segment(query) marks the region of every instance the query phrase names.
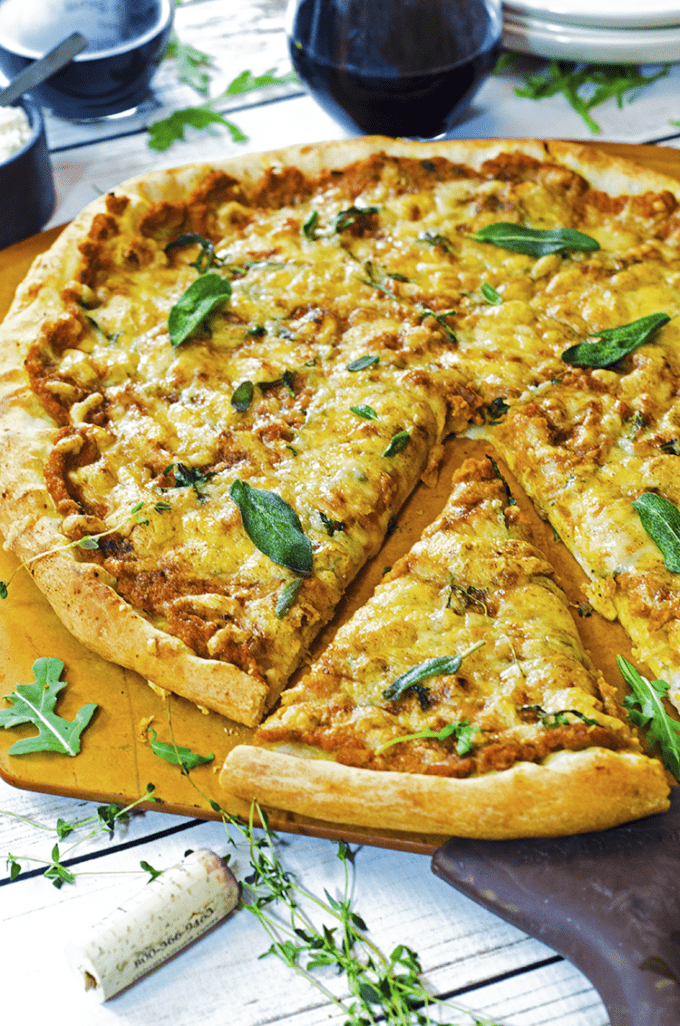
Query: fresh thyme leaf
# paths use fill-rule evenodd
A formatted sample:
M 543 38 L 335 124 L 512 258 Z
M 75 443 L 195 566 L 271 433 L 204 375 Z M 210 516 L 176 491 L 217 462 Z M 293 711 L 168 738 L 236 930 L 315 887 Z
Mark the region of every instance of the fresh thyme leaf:
M 310 241 L 316 241 L 319 236 L 317 226 L 319 219 L 319 214 L 317 210 L 313 210 L 302 226 L 302 235 Z
M 503 303 L 503 299 L 496 289 L 488 283 L 485 282 L 480 285 L 480 290 L 485 300 L 492 305 L 499 305 Z
M 140 860 L 140 867 L 146 872 L 150 875 L 150 882 L 154 880 L 158 877 L 162 875 L 163 870 L 158 870 L 153 867 L 145 860 Z
M 407 692 L 423 681 L 435 676 L 455 674 L 458 670 L 464 658 L 483 646 L 485 643 L 482 639 L 460 655 L 436 657 L 419 664 L 397 677 L 382 693 L 384 700 L 394 701 L 402 697 Z
M 644 492 L 632 504 L 638 513 L 643 527 L 648 535 L 661 551 L 666 568 L 670 571 L 676 573 L 680 573 L 680 512 L 673 502 L 655 492 Z
M 254 487 L 237 478 L 231 485 L 230 496 L 240 510 L 244 529 L 254 546 L 274 562 L 304 576 L 311 576 L 313 560 L 311 543 L 303 532 L 301 522 L 292 507 L 276 493 Z
M 419 240 L 427 244 L 434 246 L 439 246 L 449 254 L 453 254 L 455 251 L 451 241 L 445 236 L 441 234 L 425 231 L 419 236 Z
M 629 102 L 635 98 L 643 88 L 668 75 L 670 65 L 664 65 L 660 71 L 645 76 L 637 65 L 598 65 L 564 61 L 552 60 L 546 72 L 527 76 L 524 87 L 515 88 L 515 94 L 522 97 L 538 100 L 562 93 L 575 111 L 579 114 L 593 134 L 602 131 L 590 114 L 591 110 L 611 98 L 615 99 L 619 108 L 623 106 L 624 97 L 630 92 Z
M 542 726 L 549 728 L 560 726 L 569 726 L 572 722 L 567 718 L 572 715 L 589 726 L 599 726 L 598 720 L 587 716 L 578 710 L 572 709 L 566 709 L 548 713 L 543 707 L 537 704 L 519 706 L 518 712 L 526 712 L 535 713 L 538 717 Z
M 153 122 L 148 127 L 149 136 L 147 144 L 150 148 L 160 151 L 166 150 L 175 142 L 184 140 L 186 127 L 192 127 L 199 130 L 204 129 L 212 124 L 220 124 L 227 128 L 234 142 L 245 142 L 249 139 L 237 126 L 206 105 L 197 106 L 178 110 L 167 118 Z
M 8 582 L 0 580 L 0 600 L 6 599 L 8 595 Z
M 228 300 L 231 295 L 231 284 L 216 273 L 205 273 L 193 281 L 170 311 L 168 322 L 170 341 L 173 348 L 187 340 L 217 306 Z
M 600 249 L 599 243 L 592 237 L 570 228 L 538 229 L 507 222 L 496 222 L 485 226 L 472 237 L 480 242 L 493 244 L 497 246 L 535 257 L 539 257 L 553 253 L 575 250 L 588 252 Z
M 278 619 L 283 619 L 293 606 L 298 595 L 302 587 L 303 581 L 299 578 L 295 578 L 287 583 L 283 589 L 277 601 L 275 609 L 275 614 Z
M 167 253 L 176 248 L 183 248 L 190 245 L 199 244 L 202 249 L 196 260 L 189 266 L 194 266 L 198 270 L 199 274 L 203 274 L 212 266 L 215 261 L 215 251 L 213 243 L 208 239 L 197 233 L 184 233 L 165 247 L 164 252 Z
M 72 722 L 57 715 L 54 710 L 58 694 L 67 686 L 66 681 L 59 680 L 64 667 L 62 660 L 51 657 L 42 657 L 33 662 L 34 684 L 17 685 L 14 693 L 6 697 L 13 707 L 0 710 L 0 727 L 9 728 L 31 723 L 38 727 L 38 735 L 20 740 L 10 747 L 7 754 L 18 755 L 47 751 L 75 756 L 79 753 L 81 734 L 88 725 L 97 707 L 95 703 L 89 703 L 81 707 Z
M 214 753 L 204 757 L 194 752 L 188 747 L 179 747 L 172 743 L 158 742 L 156 730 L 150 729 L 150 745 L 154 754 L 170 764 L 180 766 L 183 772 L 187 773 L 198 766 L 211 762 L 214 758 Z
M 99 545 L 97 539 L 90 535 L 86 535 L 76 542 L 76 547 L 86 550 L 91 550 L 98 549 Z
M 318 511 L 320 518 L 329 537 L 333 537 L 336 532 L 343 532 L 345 529 L 345 523 L 341 521 L 335 520 L 329 517 L 322 511 Z
M 346 365 L 346 369 L 351 372 L 357 372 L 379 363 L 379 359 L 378 355 L 373 355 L 367 354 Z
M 54 886 L 59 890 L 64 883 L 73 883 L 75 880 L 75 875 L 66 868 L 60 861 L 60 853 L 58 845 L 55 844 L 51 853 L 51 862 L 48 868 L 44 873 L 44 877 L 52 880 Z
M 447 318 L 456 314 L 457 310 L 451 310 L 439 312 L 433 310 L 429 307 L 423 305 L 423 309 L 419 316 L 421 320 L 427 317 L 433 317 L 442 328 L 448 339 L 453 343 L 457 343 L 457 337 L 447 322 Z
M 377 412 L 370 406 L 363 404 L 362 405 L 350 406 L 350 410 L 358 416 L 364 419 L 373 420 L 378 418 Z
M 645 316 L 627 324 L 588 335 L 601 341 L 580 343 L 567 349 L 561 356 L 562 361 L 574 366 L 598 368 L 608 367 L 650 340 L 655 333 L 672 318 L 666 313 L 659 312 Z
M 194 489 L 198 498 L 204 500 L 203 489 L 208 482 L 214 477 L 216 472 L 212 471 L 205 471 L 195 467 L 179 462 L 170 464 L 163 473 L 168 473 L 172 470 L 174 474 L 174 488 L 189 487 Z
M 406 448 L 410 441 L 411 436 L 409 430 L 400 430 L 391 439 L 387 447 L 382 454 L 383 457 L 392 457 L 400 453 Z
M 669 684 L 662 680 L 650 681 L 644 677 L 622 656 L 617 656 L 617 662 L 625 680 L 634 694 L 624 698 L 624 706 L 628 709 L 631 720 L 644 730 L 648 741 L 659 744 L 663 761 L 666 766 L 676 778 L 680 781 L 680 725 L 666 713 L 663 703 L 669 689 Z
M 240 413 L 246 411 L 249 407 L 254 396 L 254 385 L 252 381 L 248 380 L 243 380 L 236 388 L 233 392 L 230 401 L 235 410 Z
M 488 419 L 491 424 L 495 424 L 499 423 L 503 416 L 509 411 L 510 407 L 502 397 L 497 397 L 489 403 L 487 413 Z

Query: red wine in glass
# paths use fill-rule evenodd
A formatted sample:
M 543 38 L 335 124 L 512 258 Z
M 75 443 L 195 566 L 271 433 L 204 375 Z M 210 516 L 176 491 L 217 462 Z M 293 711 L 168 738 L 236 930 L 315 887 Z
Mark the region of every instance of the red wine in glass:
M 502 21 L 500 0 L 289 0 L 287 30 L 291 58 L 297 74 L 322 108 L 350 132 L 429 139 L 446 134 L 465 111 L 477 90 L 494 67 L 500 51 Z

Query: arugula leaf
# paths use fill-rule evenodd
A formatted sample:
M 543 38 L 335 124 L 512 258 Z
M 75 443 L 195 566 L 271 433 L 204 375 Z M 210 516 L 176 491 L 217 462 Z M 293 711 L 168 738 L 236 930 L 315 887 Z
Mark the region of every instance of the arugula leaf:
M 275 609 L 275 614 L 278 619 L 283 619 L 292 607 L 302 587 L 303 581 L 299 577 L 288 582 L 283 589 L 277 601 Z
M 202 52 L 191 45 L 181 41 L 173 29 L 165 57 L 177 59 L 177 72 L 179 80 L 190 86 L 202 95 L 207 95 L 210 78 L 208 74 L 200 69 L 213 66 L 213 59 L 211 55 Z
M 602 131 L 590 114 L 590 110 L 611 98 L 616 99 L 618 107 L 622 109 L 624 96 L 631 91 L 630 103 L 644 87 L 668 75 L 670 66 L 666 64 L 659 72 L 644 76 L 638 65 L 597 65 L 575 62 L 552 60 L 546 72 L 527 76 L 524 87 L 515 88 L 515 95 L 536 100 L 562 93 L 575 111 L 579 114 L 593 133 Z
M 376 751 L 376 755 L 394 744 L 406 741 L 422 739 L 431 739 L 444 740 L 453 735 L 456 740 L 456 753 L 462 757 L 469 754 L 473 748 L 473 738 L 475 733 L 484 733 L 480 728 L 470 725 L 468 719 L 450 722 L 438 731 L 429 728 L 416 733 L 392 739 L 381 746 Z
M 171 346 L 175 348 L 187 339 L 191 334 L 216 307 L 231 297 L 231 284 L 215 272 L 205 274 L 194 280 L 170 311 L 168 322 Z
M 240 94 L 270 85 L 277 85 L 299 81 L 296 73 L 292 70 L 280 76 L 276 76 L 276 68 L 270 68 L 260 76 L 254 76 L 250 70 L 243 71 L 231 82 L 222 96 L 228 96 Z
M 648 535 L 658 547 L 663 555 L 666 568 L 670 571 L 676 573 L 680 573 L 680 512 L 673 502 L 654 492 L 644 492 L 631 505 L 636 509 L 643 527 Z
M 542 726 L 549 728 L 560 726 L 569 726 L 571 723 L 567 716 L 574 716 L 589 726 L 599 726 L 598 720 L 587 716 L 578 710 L 572 709 L 561 710 L 549 713 L 541 706 L 537 704 L 519 706 L 518 711 L 535 713 L 538 717 Z
M 653 335 L 672 318 L 666 313 L 660 312 L 644 316 L 628 324 L 594 333 L 586 337 L 599 338 L 599 342 L 577 344 L 564 351 L 561 356 L 562 361 L 574 366 L 598 368 L 606 367 L 616 362 L 650 340 Z
M 632 722 L 643 729 L 649 742 L 659 744 L 663 762 L 676 778 L 680 781 L 680 724 L 667 714 L 663 704 L 663 700 L 671 686 L 663 680 L 650 681 L 644 677 L 622 656 L 617 656 L 617 662 L 625 680 L 634 694 L 624 698 L 624 705 L 628 710 Z
M 230 496 L 240 510 L 244 529 L 254 546 L 274 562 L 304 576 L 311 576 L 313 560 L 311 543 L 303 532 L 301 522 L 292 507 L 276 493 L 255 487 L 237 478 L 231 485 Z
M 561 227 L 554 229 L 538 229 L 507 222 L 495 222 L 484 227 L 471 237 L 477 241 L 491 244 L 531 256 L 538 257 L 554 253 L 575 250 L 588 252 L 600 249 L 599 243 L 590 236 L 570 228 Z
M 186 246 L 198 243 L 201 248 L 201 252 L 195 261 L 189 265 L 194 266 L 198 270 L 199 274 L 203 274 L 212 266 L 215 261 L 215 251 L 213 243 L 208 239 L 197 233 L 183 233 L 176 239 L 165 247 L 164 252 L 167 253 L 176 248 L 182 248 Z
M 202 756 L 194 752 L 188 747 L 180 747 L 170 743 L 158 742 L 156 730 L 150 729 L 150 743 L 152 750 L 156 756 L 173 765 L 179 765 L 185 774 L 196 767 L 213 761 L 215 755 Z
M 429 707 L 423 704 L 422 697 L 416 688 L 423 681 L 435 676 L 452 674 L 457 672 L 464 658 L 480 648 L 486 643 L 481 640 L 459 655 L 436 657 L 425 661 L 413 667 L 396 678 L 382 693 L 382 697 L 389 701 L 397 700 L 410 690 L 415 690 L 420 703 L 423 708 Z M 420 689 L 427 692 L 428 688 Z
M 80 736 L 89 723 L 97 706 L 92 702 L 81 707 L 73 721 L 69 721 L 55 714 L 54 709 L 58 693 L 65 688 L 67 682 L 58 680 L 65 665 L 59 658 L 43 657 L 35 661 L 32 668 L 36 683 L 17 686 L 15 692 L 6 699 L 12 703 L 12 708 L 0 710 L 0 727 L 10 728 L 32 722 L 39 730 L 38 735 L 20 740 L 10 747 L 8 754 L 19 755 L 45 751 L 49 751 L 76 756 L 80 750 Z
M 249 139 L 237 126 L 206 105 L 201 105 L 175 111 L 167 118 L 153 122 L 148 127 L 149 137 L 146 143 L 149 147 L 162 152 L 167 149 L 175 142 L 184 140 L 186 127 L 203 129 L 214 123 L 221 124 L 227 128 L 234 142 L 245 142 Z

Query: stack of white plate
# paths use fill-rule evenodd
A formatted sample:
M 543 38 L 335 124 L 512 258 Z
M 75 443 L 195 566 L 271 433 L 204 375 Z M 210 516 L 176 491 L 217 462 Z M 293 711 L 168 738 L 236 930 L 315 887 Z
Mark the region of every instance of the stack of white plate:
M 507 48 L 544 57 L 603 63 L 651 63 L 680 61 L 680 0 L 510 0 L 503 3 L 504 19 L 503 43 Z

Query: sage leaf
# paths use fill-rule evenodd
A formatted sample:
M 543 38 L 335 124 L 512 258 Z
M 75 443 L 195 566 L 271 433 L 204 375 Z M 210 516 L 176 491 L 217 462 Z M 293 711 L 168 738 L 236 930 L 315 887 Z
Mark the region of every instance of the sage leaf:
M 16 692 L 6 697 L 12 708 L 0 710 L 0 727 L 9 728 L 33 722 L 38 729 L 38 735 L 19 740 L 8 749 L 8 754 L 19 755 L 47 751 L 75 756 L 80 752 L 80 736 L 88 725 L 97 707 L 93 702 L 81 707 L 72 722 L 57 715 L 54 711 L 58 693 L 67 686 L 65 681 L 59 680 L 65 664 L 58 658 L 44 657 L 36 660 L 33 664 L 34 683 L 16 686 Z
M 179 765 L 185 774 L 200 765 L 206 764 L 214 760 L 214 753 L 207 756 L 202 756 L 193 752 L 189 747 L 180 747 L 174 744 L 157 741 L 157 732 L 150 728 L 150 744 L 154 754 L 172 765 Z
M 231 295 L 231 284 L 215 272 L 205 274 L 193 281 L 176 304 L 171 309 L 168 321 L 170 341 L 173 348 L 184 342 L 212 311 L 217 306 L 226 301 Z
M 233 392 L 230 401 L 234 409 L 238 412 L 245 412 L 249 407 L 254 396 L 254 385 L 252 381 L 248 380 L 243 380 L 236 388 Z
M 480 289 L 482 295 L 487 302 L 492 305 L 499 305 L 503 303 L 503 299 L 496 289 L 488 283 L 485 282 L 481 284 Z
M 283 589 L 278 599 L 275 609 L 275 614 L 278 619 L 283 619 L 293 606 L 302 586 L 303 582 L 301 578 L 295 578 L 287 583 Z
M 382 454 L 383 457 L 392 457 L 400 453 L 406 448 L 410 441 L 410 432 L 406 430 L 401 430 L 392 437 L 387 447 Z
M 641 522 L 647 534 L 658 547 L 663 555 L 666 568 L 670 571 L 676 573 L 680 573 L 680 510 L 668 499 L 656 493 L 650 492 L 644 492 L 632 504 L 638 513 Z
M 680 725 L 666 713 L 663 702 L 669 689 L 669 684 L 662 680 L 650 681 L 644 677 L 623 657 L 617 655 L 617 662 L 626 682 L 634 694 L 624 698 L 624 706 L 628 709 L 630 718 L 636 725 L 644 729 L 648 742 L 659 744 L 663 761 L 666 766 L 676 778 L 680 781 Z M 639 710 L 634 707 L 639 705 Z
M 464 658 L 484 645 L 485 641 L 481 640 L 460 655 L 435 657 L 419 664 L 397 677 L 383 692 L 383 698 L 389 701 L 393 701 L 402 697 L 409 689 L 434 676 L 449 675 L 457 672 Z
M 362 405 L 350 406 L 351 412 L 364 419 L 370 420 L 374 420 L 378 418 L 377 412 L 371 407 L 369 405 L 361 404 Z
M 491 243 L 497 246 L 535 257 L 539 257 L 553 253 L 572 250 L 585 251 L 594 251 L 599 249 L 599 243 L 591 237 L 573 229 L 562 227 L 548 230 L 532 228 L 507 222 L 497 222 L 485 226 L 472 237 L 480 242 Z
M 376 355 L 367 354 L 346 365 L 346 369 L 351 372 L 358 372 L 378 363 L 380 358 Z
M 650 340 L 657 330 L 670 321 L 670 315 L 661 312 L 644 316 L 628 324 L 601 331 L 588 336 L 597 338 L 601 341 L 580 343 L 567 349 L 561 356 L 562 361 L 574 366 L 598 368 L 606 367 L 616 362 Z
M 292 507 L 276 493 L 254 487 L 237 478 L 231 485 L 230 496 L 240 510 L 244 529 L 255 547 L 274 562 L 304 576 L 310 576 L 312 572 L 312 544 L 303 532 L 301 522 Z

